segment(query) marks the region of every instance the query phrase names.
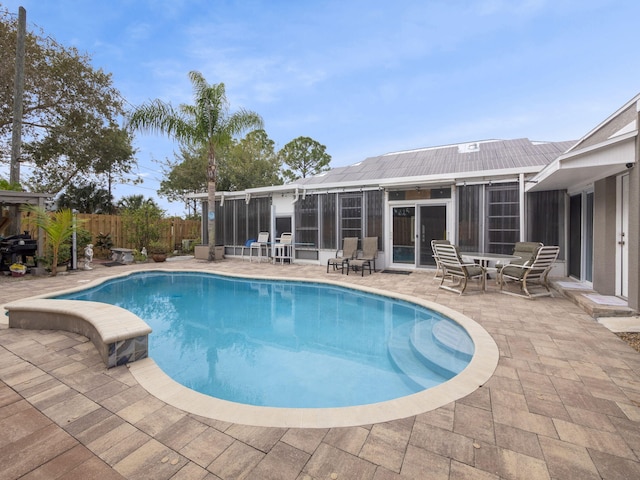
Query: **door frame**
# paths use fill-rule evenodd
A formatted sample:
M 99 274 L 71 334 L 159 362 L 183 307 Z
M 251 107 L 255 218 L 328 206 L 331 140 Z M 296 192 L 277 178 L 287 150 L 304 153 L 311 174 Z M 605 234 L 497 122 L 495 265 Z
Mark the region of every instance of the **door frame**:
M 387 225 L 389 225 L 388 233 L 385 243 L 385 247 L 386 265 L 392 268 L 399 268 L 412 270 L 434 268 L 434 266 L 426 265 L 420 265 L 420 207 L 425 206 L 444 206 L 446 210 L 445 216 L 446 228 L 446 237 L 453 243 L 455 243 L 453 236 L 454 214 L 454 204 L 453 199 L 448 198 L 446 199 L 440 199 L 413 201 L 399 201 L 389 202 L 387 206 L 386 212 L 388 219 Z M 406 208 L 411 207 L 415 208 L 413 231 L 415 249 L 414 256 L 414 263 L 393 263 L 393 208 Z
M 628 298 L 628 285 L 629 273 L 628 269 L 629 247 L 629 184 L 630 176 L 628 172 L 616 178 L 616 236 L 615 234 L 616 267 L 615 271 L 616 279 L 615 291 L 617 296 L 624 298 Z

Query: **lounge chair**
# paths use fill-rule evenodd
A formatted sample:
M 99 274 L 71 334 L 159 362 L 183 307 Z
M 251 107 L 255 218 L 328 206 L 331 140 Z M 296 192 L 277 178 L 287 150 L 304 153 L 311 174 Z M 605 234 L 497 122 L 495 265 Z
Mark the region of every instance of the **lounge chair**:
M 363 248 L 361 256 L 347 261 L 347 276 L 351 267 L 355 272 L 359 267 L 361 270 L 361 276 L 364 276 L 365 267 L 367 267 L 370 275 L 372 272 L 372 262 L 373 264 L 373 271 L 375 271 L 375 263 L 378 252 L 378 237 L 365 237 L 363 240 Z
M 346 263 L 357 256 L 358 237 L 345 237 L 343 240 L 343 245 L 342 250 L 336 250 L 336 256 L 328 259 L 327 264 L 327 273 L 329 273 L 329 267 L 332 266 L 334 271 L 340 269 L 343 273 L 345 264 Z
M 542 246 L 538 250 L 534 259 L 521 265 L 515 264 L 510 264 L 501 269 L 498 276 L 498 281 L 502 293 L 519 296 L 526 298 L 532 298 L 544 296 L 551 296 L 551 291 L 547 282 L 547 278 L 550 271 L 559 254 L 559 246 Z M 519 283 L 521 292 L 515 292 L 504 290 L 506 282 L 511 280 Z M 546 290 L 536 293 L 531 293 L 530 288 L 532 283 L 537 283 L 542 286 Z
M 434 276 L 434 280 L 435 279 L 443 275 L 443 269 L 440 263 L 436 250 L 435 246 L 440 244 L 451 245 L 449 240 L 431 240 L 432 255 L 436 264 L 436 271 Z
M 444 244 L 435 244 L 436 252 L 443 270 L 442 279 L 439 288 L 445 289 L 462 295 L 465 292 L 469 279 L 480 279 L 480 291 L 484 292 L 486 288 L 486 270 L 483 266 L 473 263 L 465 263 L 462 259 L 456 246 Z M 457 280 L 457 283 L 450 285 L 445 285 L 444 280 L 449 275 L 453 281 Z

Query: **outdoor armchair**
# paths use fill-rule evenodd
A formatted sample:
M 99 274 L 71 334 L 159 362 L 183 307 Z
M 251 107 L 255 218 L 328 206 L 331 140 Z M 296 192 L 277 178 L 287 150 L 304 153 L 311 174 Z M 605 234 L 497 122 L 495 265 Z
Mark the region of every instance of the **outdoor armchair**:
M 440 245 L 441 244 L 446 245 L 450 245 L 450 240 L 435 240 L 435 239 L 431 241 L 432 254 L 436 265 L 436 271 L 434 276 L 434 280 L 435 279 L 443 275 L 443 269 L 440 262 L 436 249 L 436 245 Z
M 543 243 L 537 242 L 516 242 L 514 248 L 513 255 L 521 258 L 512 260 L 507 264 L 511 265 L 520 265 L 529 264 L 535 259 L 539 249 L 543 246 Z M 499 272 L 506 265 L 496 265 Z
M 501 269 L 498 275 L 498 281 L 502 293 L 519 296 L 527 298 L 533 298 L 543 296 L 551 296 L 551 291 L 547 282 L 547 278 L 550 271 L 559 254 L 559 246 L 542 246 L 538 250 L 534 259 L 521 265 L 515 264 L 510 264 Z M 520 286 L 520 291 L 516 292 L 504 290 L 507 281 L 512 281 L 517 282 Z M 543 292 L 531 293 L 530 288 L 534 282 L 545 288 Z
M 333 270 L 339 269 L 344 272 L 344 266 L 350 260 L 356 257 L 358 242 L 358 237 L 345 237 L 343 240 L 343 245 L 342 250 L 336 250 L 336 256 L 328 259 L 327 264 L 327 274 L 329 271 L 329 267 L 333 265 Z
M 368 268 L 370 275 L 372 272 L 372 262 L 373 264 L 373 271 L 375 271 L 375 263 L 378 252 L 378 237 L 365 237 L 363 240 L 363 246 L 362 255 L 353 259 L 347 261 L 347 276 L 350 268 L 353 268 L 355 272 L 359 267 L 361 271 L 361 276 L 364 276 L 365 267 Z
M 444 244 L 435 244 L 436 253 L 438 257 L 443 270 L 442 279 L 439 288 L 455 292 L 461 295 L 465 292 L 469 279 L 480 279 L 480 291 L 484 292 L 486 287 L 486 270 L 483 266 L 473 263 L 467 263 L 463 261 L 456 246 Z M 446 276 L 450 276 L 454 282 L 452 285 L 445 285 L 444 282 Z

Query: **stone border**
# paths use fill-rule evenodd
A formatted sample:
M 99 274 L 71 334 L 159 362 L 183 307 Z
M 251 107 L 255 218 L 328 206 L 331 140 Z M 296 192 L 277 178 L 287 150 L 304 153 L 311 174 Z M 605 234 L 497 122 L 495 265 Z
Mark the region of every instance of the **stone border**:
M 381 296 L 402 300 L 426 307 L 442 314 L 461 325 L 474 341 L 475 353 L 468 366 L 453 378 L 439 385 L 417 393 L 389 401 L 359 406 L 332 408 L 282 408 L 254 406 L 236 403 L 212 397 L 192 390 L 178 383 L 161 370 L 151 358 L 145 358 L 128 365 L 130 371 L 141 386 L 161 401 L 187 412 L 216 420 L 265 427 L 302 428 L 324 428 L 353 426 L 380 423 L 416 415 L 438 408 L 468 395 L 484 385 L 492 375 L 498 364 L 499 350 L 495 342 L 488 332 L 472 319 L 452 309 L 433 302 L 406 295 L 341 282 L 329 279 L 307 279 L 291 277 L 249 276 L 195 269 L 191 270 L 155 269 L 126 272 L 70 289 L 37 297 L 45 298 L 88 289 L 108 281 L 140 273 L 196 273 L 251 280 L 266 280 L 307 283 L 319 283 L 357 290 Z M 28 298 L 25 302 L 34 302 Z

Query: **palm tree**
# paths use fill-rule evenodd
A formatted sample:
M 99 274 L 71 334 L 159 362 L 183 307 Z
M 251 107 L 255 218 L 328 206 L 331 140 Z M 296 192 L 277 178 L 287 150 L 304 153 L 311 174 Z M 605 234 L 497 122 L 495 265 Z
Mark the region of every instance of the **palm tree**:
M 257 113 L 242 109 L 230 114 L 224 83 L 209 85 L 201 73 L 192 70 L 189 74 L 194 93 L 195 105 L 181 105 L 176 109 L 169 104 L 157 99 L 144 104 L 134 110 L 129 116 L 128 123 L 131 128 L 145 131 L 161 133 L 174 138 L 185 146 L 206 148 L 208 163 L 207 173 L 209 213 L 207 221 L 209 241 L 209 260 L 215 260 L 215 201 L 217 166 L 216 150 L 228 144 L 234 136 L 250 129 L 263 129 L 263 120 Z
M 52 249 L 51 276 L 56 276 L 57 272 L 59 251 L 62 244 L 67 240 L 72 237 L 74 229 L 80 221 L 74 219 L 74 215 L 70 209 L 62 209 L 50 214 L 41 207 L 30 205 L 25 205 L 22 210 L 31 214 L 34 214 L 36 226 L 43 229 L 47 237 L 47 241 Z

